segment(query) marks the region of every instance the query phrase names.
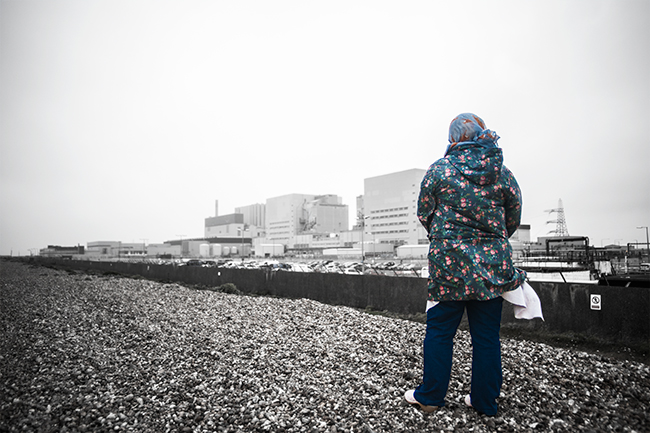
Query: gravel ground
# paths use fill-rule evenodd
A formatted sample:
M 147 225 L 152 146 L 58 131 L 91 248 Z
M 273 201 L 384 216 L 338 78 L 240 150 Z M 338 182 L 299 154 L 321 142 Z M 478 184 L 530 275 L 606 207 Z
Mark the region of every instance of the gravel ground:
M 446 407 L 428 415 L 404 402 L 402 392 L 419 384 L 424 324 L 364 313 L 347 307 L 325 305 L 311 300 L 245 296 L 109 275 L 90 275 L 3 261 L 0 271 L 0 432 L 28 431 L 239 432 L 259 431 L 282 432 L 555 431 L 650 431 L 650 367 L 644 364 L 506 338 L 502 340 L 504 380 L 498 416 L 488 418 L 463 405 L 470 386 L 470 344 L 468 332 L 458 331 L 453 369 Z

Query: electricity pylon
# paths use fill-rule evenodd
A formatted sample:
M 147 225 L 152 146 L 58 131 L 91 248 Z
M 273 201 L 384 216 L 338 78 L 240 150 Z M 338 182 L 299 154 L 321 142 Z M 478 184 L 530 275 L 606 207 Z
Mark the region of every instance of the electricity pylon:
M 553 220 L 547 221 L 547 224 L 556 223 L 556 229 L 548 232 L 549 234 L 553 232 L 556 236 L 563 237 L 570 236 L 567 228 L 564 210 L 563 204 L 561 199 L 559 199 L 557 208 L 553 209 L 546 210 L 549 214 L 553 213 L 557 213 L 557 219 Z

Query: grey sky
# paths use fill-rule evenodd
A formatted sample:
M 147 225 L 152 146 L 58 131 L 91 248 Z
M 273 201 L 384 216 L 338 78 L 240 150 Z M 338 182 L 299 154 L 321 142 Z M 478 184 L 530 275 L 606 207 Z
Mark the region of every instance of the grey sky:
M 650 1 L 636 1 L 362 1 L 14 1 L 0 0 L 0 254 L 21 254 L 50 244 L 73 245 L 99 240 L 162 242 L 180 235 L 202 237 L 204 218 L 214 214 L 214 200 L 218 198 L 222 215 L 271 197 L 292 193 L 341 195 L 353 216 L 364 178 L 414 168 L 426 168 L 445 151 L 449 121 L 460 112 L 475 112 L 500 136 L 505 160 L 518 179 L 524 194 L 524 223 L 531 224 L 534 238 L 555 228 L 545 222 L 556 217 L 544 212 L 563 200 L 570 234 L 590 236 L 593 244 L 645 241 L 645 232 L 635 227 L 650 225 L 650 155 L 647 125 L 650 114 Z

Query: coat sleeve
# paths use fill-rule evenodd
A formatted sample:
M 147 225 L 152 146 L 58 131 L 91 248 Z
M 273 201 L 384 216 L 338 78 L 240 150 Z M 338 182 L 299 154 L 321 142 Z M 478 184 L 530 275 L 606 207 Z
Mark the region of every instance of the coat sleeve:
M 429 168 L 422 181 L 420 187 L 420 192 L 418 200 L 418 204 L 417 215 L 420 222 L 429 234 L 430 232 L 433 215 L 436 208 L 435 188 L 436 182 L 435 171 L 435 164 Z
M 512 236 L 519 226 L 521 221 L 522 205 L 522 196 L 520 188 L 513 174 L 505 165 L 502 170 L 502 174 L 504 181 L 504 190 L 505 198 L 504 203 L 506 226 L 508 237 Z

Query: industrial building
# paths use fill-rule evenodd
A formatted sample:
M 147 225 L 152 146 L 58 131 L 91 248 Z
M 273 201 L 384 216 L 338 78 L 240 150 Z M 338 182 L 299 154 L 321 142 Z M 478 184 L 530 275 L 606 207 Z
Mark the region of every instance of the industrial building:
M 421 182 L 427 171 L 422 169 L 412 169 L 364 179 L 364 192 L 360 217 L 360 223 L 356 224 L 365 227 L 365 233 L 369 234 L 373 241 L 382 244 L 390 244 L 394 246 L 428 244 L 426 231 L 417 218 L 417 205 Z
M 422 169 L 411 169 L 405 171 L 364 179 L 364 195 L 357 198 L 357 210 L 358 220 L 352 230 L 348 229 L 348 206 L 341 203 L 340 197 L 333 195 L 324 195 L 320 196 L 299 194 L 293 194 L 267 199 L 266 206 L 266 236 L 262 239 L 254 240 L 254 243 L 277 244 L 285 245 L 288 251 L 297 254 L 317 254 L 327 251 L 353 250 L 352 255 L 367 255 L 392 254 L 396 246 L 410 244 L 428 244 L 426 232 L 417 219 L 417 202 L 421 180 L 427 171 Z
M 106 242 L 90 242 L 86 252 L 87 256 L 128 258 L 147 257 L 267 257 L 287 253 L 299 256 L 315 256 L 334 251 L 343 256 L 370 257 L 398 255 L 402 257 L 425 257 L 428 244 L 427 234 L 417 218 L 417 209 L 420 185 L 427 170 L 416 168 L 364 179 L 364 192 L 356 198 L 357 221 L 350 231 L 349 224 L 349 208 L 338 195 L 290 194 L 268 198 L 264 204 L 258 203 L 235 208 L 235 213 L 219 216 L 219 202 L 215 199 L 215 215 L 204 219 L 203 238 L 169 240 L 161 244 Z M 530 244 L 530 226 L 522 226 L 511 240 L 514 250 L 522 250 L 524 244 Z M 40 252 L 44 255 L 61 253 L 51 248 Z
M 349 229 L 349 217 L 348 206 L 343 204 L 341 197 L 334 195 L 322 195 L 290 194 L 267 199 L 266 204 L 266 240 L 270 243 L 275 243 L 294 246 L 296 236 L 304 234 L 321 234 L 338 233 Z
M 52 245 L 48 245 L 47 248 L 40 249 L 39 254 L 40 256 L 51 257 L 65 257 L 72 258 L 73 256 L 84 255 L 84 247 L 79 245 L 75 246 L 66 246 Z
M 117 241 L 94 241 L 87 243 L 87 249 L 85 255 L 89 257 L 99 258 L 118 257 L 128 258 L 131 257 L 143 257 L 147 255 L 147 248 L 144 242 L 136 243 L 128 243 Z
M 205 238 L 226 237 L 242 236 L 241 232 L 245 229 L 244 218 L 243 214 L 234 213 L 226 215 L 205 218 L 204 233 Z
M 263 230 L 266 226 L 266 204 L 254 204 L 235 208 L 235 214 L 241 214 L 243 217 L 243 221 L 246 226 L 253 226 Z

